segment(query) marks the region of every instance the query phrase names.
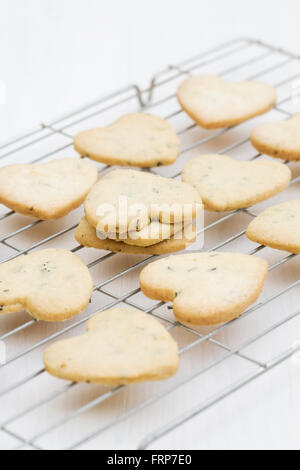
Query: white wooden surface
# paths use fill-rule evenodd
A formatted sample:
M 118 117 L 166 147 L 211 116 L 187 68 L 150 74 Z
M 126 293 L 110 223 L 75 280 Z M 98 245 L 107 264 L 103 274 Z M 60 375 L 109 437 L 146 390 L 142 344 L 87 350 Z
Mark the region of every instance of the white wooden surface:
M 254 36 L 299 52 L 297 41 L 299 2 L 290 0 L 276 5 L 266 1 L 243 2 L 214 0 L 210 2 L 166 0 L 156 1 L 26 0 L 0 0 L 0 80 L 6 81 L 7 95 L 6 104 L 0 104 L 1 140 L 126 84 L 133 82 L 145 84 L 156 70 L 236 36 Z M 155 443 L 154 448 L 236 449 L 255 448 L 287 449 L 300 448 L 299 423 L 300 414 L 299 399 L 300 386 L 299 361 L 294 358 Z M 254 366 L 250 362 L 234 357 L 190 384 L 88 443 L 84 448 L 135 448 L 146 435 L 174 417 L 251 372 Z M 146 384 L 128 388 L 112 399 L 38 441 L 39 445 L 49 448 L 65 447 L 157 392 L 173 386 L 178 380 L 222 356 L 224 351 L 212 344 L 205 343 L 183 357 L 179 376 L 163 384 Z M 99 387 L 78 386 L 59 398 L 10 424 L 7 428 L 29 439 L 100 394 Z M 299 287 L 215 337 L 227 346 L 234 347 L 299 308 Z M 0 424 L 18 414 L 53 391 L 61 389 L 65 384 L 45 375 L 1 399 Z M 299 317 L 242 352 L 262 361 L 267 361 L 300 339 L 300 321 Z M 189 153 L 168 171 L 161 169 L 161 174 L 175 174 L 185 160 L 200 152 L 217 151 L 247 136 L 255 123 L 271 118 L 280 119 L 283 115 L 274 110 L 269 115 L 249 122 L 228 134 Z M 42 347 L 0 371 L 0 391 L 42 366 Z M 13 355 L 58 330 L 62 327 L 40 323 L 7 341 L 8 355 Z M 23 248 L 79 220 L 81 209 L 61 221 L 46 224 L 12 240 L 15 247 Z M 270 274 L 262 298 L 266 298 L 299 278 L 299 259 L 297 258 Z M 239 215 L 207 234 L 205 247 L 209 248 L 244 228 L 251 219 L 245 215 Z M 91 270 L 95 279 L 106 279 L 122 269 L 135 264 L 140 258 L 118 256 Z M 63 136 L 56 135 L 17 156 L 16 160 L 29 160 L 67 143 Z M 107 286 L 107 292 L 122 294 L 137 286 L 137 273 Z M 0 335 L 28 320 L 26 313 L 0 318 Z M 29 222 L 23 217 L 16 216 L 0 224 L 1 237 Z M 259 213 L 262 208 L 299 195 L 299 182 L 283 194 L 255 208 L 254 212 Z M 111 302 L 111 298 L 98 292 L 87 312 L 91 313 Z M 249 252 L 254 245 L 242 237 L 239 241 L 227 246 L 226 250 Z M 256 153 L 247 143 L 230 154 L 243 161 Z M 268 62 L 246 68 L 230 77 L 240 79 L 256 72 Z M 197 128 L 184 137 L 182 145 L 198 140 L 207 133 Z M 272 263 L 282 258 L 286 254 L 267 249 L 261 254 Z M 14 448 L 15 440 L 0 431 L 0 448 Z M 76 247 L 71 234 L 60 237 L 55 246 Z M 176 330 L 174 334 L 182 347 L 192 341 L 190 335 Z M 100 256 L 93 250 L 82 250 L 79 255 L 87 263 Z M 175 101 L 154 111 L 163 116 L 178 108 Z M 190 123 L 186 115 L 172 121 L 177 130 Z M 285 77 L 274 72 L 264 78 L 271 83 L 276 83 Z M 292 63 L 284 75 L 299 73 L 299 65 Z M 139 294 L 135 300 L 140 305 L 153 305 Z M 281 90 L 282 97 L 289 96 L 292 88 L 290 84 Z M 290 102 L 284 108 L 292 112 L 298 111 L 297 106 Z M 67 128 L 72 135 L 82 128 L 78 125 Z M 226 58 L 219 66 L 229 68 L 232 62 Z M 299 166 L 292 165 L 293 177 L 300 174 Z M 13 252 L 1 248 L 1 258 Z M 268 59 L 271 65 L 279 60 L 276 55 Z M 206 216 L 206 223 L 216 219 L 212 214 Z M 81 327 L 70 331 L 72 335 L 82 331 Z M 96 125 L 98 120 L 89 120 L 88 125 Z M 163 314 L 172 316 L 168 310 L 162 309 Z M 208 67 L 205 72 L 218 71 Z M 241 54 L 240 60 L 248 59 Z M 70 148 L 68 155 L 74 154 Z

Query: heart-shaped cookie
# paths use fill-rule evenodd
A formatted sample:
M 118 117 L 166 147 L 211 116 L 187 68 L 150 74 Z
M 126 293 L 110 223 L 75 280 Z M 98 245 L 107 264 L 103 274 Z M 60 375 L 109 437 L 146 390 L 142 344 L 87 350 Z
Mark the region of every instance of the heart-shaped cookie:
M 132 308 L 119 308 L 103 312 L 93 317 L 87 324 L 87 331 L 84 335 L 55 343 L 46 350 L 44 357 L 45 368 L 51 375 L 74 382 L 100 383 L 106 385 L 115 385 L 128 384 L 149 381 L 164 380 L 175 374 L 178 368 L 178 351 L 176 343 L 168 332 L 159 322 L 149 315 Z
M 91 298 L 93 290 L 93 282 L 88 269 L 77 256 L 67 250 L 59 249 L 49 249 L 36 252 L 29 255 L 20 257 L 0 265 L 0 313 L 5 314 L 25 310 L 35 319 L 53 322 L 66 320 L 85 310 Z
M 262 83 L 253 81 L 243 82 L 228 82 L 217 76 L 195 76 L 187 79 L 179 87 L 177 96 L 180 104 L 186 113 L 198 124 L 202 127 L 208 129 L 213 129 L 236 125 L 258 115 L 265 113 L 274 107 L 276 103 L 276 90 L 272 86 Z
M 66 215 L 71 211 L 81 205 L 92 186 L 96 183 L 98 176 L 96 167 L 91 162 L 73 158 L 68 159 L 61 159 L 42 164 L 28 165 L 13 165 L 4 167 L 0 169 L 0 203 L 19 213 L 36 217 L 42 220 L 50 220 L 57 219 Z
M 175 317 L 184 324 L 199 325 L 212 325 L 229 321 L 241 315 L 247 307 L 255 301 L 261 292 L 267 273 L 268 266 L 266 261 L 252 256 L 234 253 L 227 253 L 212 252 L 208 253 L 196 253 L 173 256 L 156 261 L 146 266 L 141 273 L 140 278 L 141 289 L 146 296 L 152 299 L 168 302 L 173 300 L 173 309 Z
M 85 202 L 85 214 L 88 222 L 100 232 L 119 233 L 138 232 L 148 225 L 151 220 L 159 220 L 165 223 L 176 223 L 185 220 L 190 223 L 196 215 L 202 208 L 201 199 L 196 189 L 189 185 L 176 180 L 164 178 L 158 175 L 139 171 L 119 169 L 106 174 L 92 189 Z
M 249 224 L 246 234 L 249 239 L 262 245 L 297 254 L 300 254 L 300 199 L 291 200 L 269 208 L 264 211 Z
M 251 206 L 271 197 L 284 190 L 289 184 L 291 177 L 291 171 L 287 166 L 281 163 L 267 160 L 259 160 L 248 162 L 238 162 L 227 156 L 226 155 L 211 155 L 202 155 L 189 161 L 185 166 L 182 173 L 182 180 L 196 188 L 199 192 L 205 207 L 205 209 L 213 211 L 225 211 L 234 210 Z
M 109 165 L 114 165 L 144 167 L 152 167 L 164 165 L 169 165 L 174 163 L 180 151 L 180 141 L 170 124 L 166 121 L 156 116 L 142 113 L 136 113 L 123 116 L 110 126 L 81 132 L 75 137 L 74 144 L 75 148 L 81 155 Z
M 277 122 L 264 123 L 258 126 L 252 131 L 251 140 L 252 145 L 261 153 L 269 155 L 276 158 L 281 158 L 287 160 L 300 160 L 300 112 L 288 120 Z
M 91 248 L 106 250 L 118 253 L 145 255 L 159 255 L 172 253 L 184 250 L 196 240 L 196 231 L 194 225 L 187 227 L 186 228 L 183 234 L 180 238 L 171 237 L 171 238 L 150 246 L 144 247 L 125 244 L 125 242 L 108 239 L 102 240 L 97 237 L 96 233 L 96 229 L 87 222 L 86 218 L 82 218 L 80 223 L 75 232 L 75 238 L 80 245 Z

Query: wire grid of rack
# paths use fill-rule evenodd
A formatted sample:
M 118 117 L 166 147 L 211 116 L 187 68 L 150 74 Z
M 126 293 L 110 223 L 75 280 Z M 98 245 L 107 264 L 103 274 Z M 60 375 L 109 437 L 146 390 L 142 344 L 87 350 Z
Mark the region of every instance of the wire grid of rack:
M 252 244 L 245 238 L 245 228 L 252 218 L 264 207 L 263 203 L 254 208 L 222 214 L 207 214 L 208 222 L 198 235 L 205 234 L 205 248 L 212 250 L 225 249 L 263 255 L 270 261 L 270 274 L 289 264 L 291 268 L 270 282 L 272 289 L 237 320 L 212 328 L 191 328 L 178 324 L 172 316 L 171 306 L 143 298 L 138 285 L 138 272 L 156 257 L 133 257 L 82 248 L 73 240 L 73 233 L 81 216 L 81 208 L 61 221 L 51 223 L 28 219 L 4 208 L 0 214 L 0 258 L 3 262 L 48 246 L 62 246 L 69 248 L 87 263 L 95 280 L 94 297 L 86 313 L 64 324 L 50 326 L 34 320 L 23 313 L 0 318 L 0 340 L 6 344 L 8 351 L 7 361 L 0 368 L 0 403 L 1 407 L 0 428 L 0 442 L 13 448 L 43 449 L 48 448 L 80 449 L 87 445 L 106 448 L 108 441 L 101 437 L 112 432 L 120 435 L 138 427 L 141 413 L 151 422 L 142 435 L 139 429 L 132 447 L 147 448 L 165 435 L 295 355 L 300 347 L 298 342 L 264 360 L 252 353 L 250 348 L 299 317 L 300 310 L 284 311 L 283 315 L 271 316 L 275 303 L 294 295 L 300 281 L 294 261 L 296 255 L 287 254 Z M 178 106 L 175 96 L 177 86 L 186 76 L 199 73 L 217 73 L 225 77 L 236 79 L 263 79 L 276 85 L 279 93 L 278 105 L 270 114 L 280 120 L 292 116 L 291 93 L 300 78 L 299 57 L 256 40 L 242 38 L 228 42 L 176 65 L 171 65 L 156 75 L 147 89 L 143 90 L 136 85 L 129 86 L 54 120 L 46 121 L 36 128 L 0 146 L 0 164 L 47 161 L 67 154 L 73 155 L 73 137 L 77 131 L 93 125 L 105 125 L 124 112 L 144 110 L 160 115 L 172 122 L 182 141 L 182 152 L 175 165 L 153 170 L 165 176 L 178 178 L 185 161 L 200 153 L 228 153 L 244 160 L 260 158 L 249 143 L 249 132 L 256 122 L 262 122 L 271 116 L 257 118 L 241 125 L 216 131 L 205 131 L 196 126 Z M 108 388 L 61 382 L 48 376 L 42 366 L 42 352 L 51 342 L 66 336 L 76 334 L 92 315 L 120 304 L 136 306 L 162 321 L 179 342 L 181 360 L 184 364 L 175 378 L 165 382 L 144 386 Z M 187 401 L 178 413 L 167 407 L 172 394 L 183 394 L 184 387 L 192 386 L 194 391 L 203 386 L 206 374 L 210 373 L 215 377 L 223 363 L 240 370 L 238 376 L 224 379 L 219 389 L 207 385 L 207 393 Z M 265 309 L 268 320 L 252 331 L 246 321 Z M 290 189 L 295 191 L 300 175 L 292 179 Z M 183 358 L 192 352 L 193 356 L 187 366 Z M 99 164 L 99 175 L 110 169 Z M 46 440 L 49 435 L 59 436 L 50 443 Z M 132 402 L 132 395 L 138 395 L 138 402 Z M 278 196 L 288 200 L 289 193 Z M 234 243 L 243 241 L 240 249 Z M 274 205 L 275 198 L 265 204 Z M 69 439 L 62 443 L 65 434 Z M 232 333 L 233 341 L 228 340 Z

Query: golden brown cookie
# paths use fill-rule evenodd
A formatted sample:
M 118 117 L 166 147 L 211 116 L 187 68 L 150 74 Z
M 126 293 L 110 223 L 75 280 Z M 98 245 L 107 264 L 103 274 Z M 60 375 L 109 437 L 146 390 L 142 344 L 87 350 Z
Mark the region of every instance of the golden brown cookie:
M 291 200 L 269 208 L 264 211 L 249 224 L 246 234 L 249 239 L 262 245 L 268 246 L 277 249 L 297 254 L 300 254 L 300 199 Z
M 178 349 L 176 343 L 164 327 L 150 315 L 132 308 L 118 308 L 102 312 L 89 320 L 86 333 L 84 335 L 68 339 L 55 343 L 46 350 L 44 357 L 45 368 L 51 375 L 74 382 L 81 382 L 96 383 L 113 386 L 150 381 L 164 380 L 175 374 L 178 368 Z
M 267 273 L 268 266 L 265 260 L 245 254 L 210 252 L 208 253 L 195 253 L 172 256 L 155 261 L 146 266 L 142 271 L 140 277 L 140 285 L 143 293 L 149 298 L 166 302 L 173 301 L 173 309 L 175 317 L 184 324 L 199 325 L 212 325 L 227 322 L 241 315 L 249 305 L 256 301 L 262 290 Z
M 231 158 L 225 155 L 202 155 L 189 161 L 185 166 L 182 173 L 182 180 L 186 183 L 190 184 L 198 190 L 204 204 L 205 209 L 213 211 L 229 211 L 249 207 L 274 196 L 285 189 L 288 185 L 291 179 L 291 171 L 287 166 L 281 163 L 267 160 L 259 160 L 247 162 L 238 162 Z
M 180 104 L 186 113 L 200 126 L 207 129 L 213 129 L 226 127 L 236 125 L 258 115 L 265 113 L 274 107 L 276 103 L 276 90 L 270 85 L 264 83 L 252 81 L 244 82 L 229 82 L 217 76 L 211 75 L 205 76 L 194 76 L 184 81 L 179 87 L 177 96 Z
M 88 269 L 76 255 L 66 250 L 60 249 L 49 249 L 38 251 L 26 256 L 21 256 L 13 260 L 0 264 L 0 313 L 5 314 L 25 310 L 35 319 L 53 322 L 66 320 L 84 311 L 88 305 L 93 291 L 93 282 Z
M 264 123 L 256 127 L 251 134 L 251 141 L 253 145 L 260 153 L 269 155 L 276 158 L 280 158 L 286 160 L 300 160 L 300 112 L 288 120 L 277 122 Z
M 90 190 L 97 180 L 98 176 L 96 167 L 90 162 L 74 158 L 53 160 L 48 163 L 29 165 L 11 165 L 0 168 L 0 203 L 19 213 L 35 217 L 42 220 L 50 220 L 57 219 L 64 216 L 81 205 Z
M 153 115 L 142 113 L 135 113 L 123 116 L 110 126 L 81 132 L 75 137 L 74 144 L 75 148 L 81 155 L 109 165 L 144 167 L 146 168 L 173 164 L 180 152 L 180 141 L 170 124 L 165 120 Z

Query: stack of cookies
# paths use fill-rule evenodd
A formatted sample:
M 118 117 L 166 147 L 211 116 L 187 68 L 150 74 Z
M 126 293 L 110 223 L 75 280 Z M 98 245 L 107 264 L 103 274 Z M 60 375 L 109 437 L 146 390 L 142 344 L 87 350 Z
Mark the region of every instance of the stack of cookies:
M 164 178 L 158 175 L 132 170 L 118 169 L 107 174 L 92 188 L 85 202 L 85 215 L 76 231 L 75 236 L 80 245 L 118 252 L 137 254 L 162 254 L 182 250 L 195 241 L 196 235 L 193 220 L 202 209 L 201 198 L 198 191 L 188 184 L 171 179 Z

